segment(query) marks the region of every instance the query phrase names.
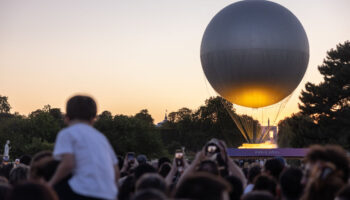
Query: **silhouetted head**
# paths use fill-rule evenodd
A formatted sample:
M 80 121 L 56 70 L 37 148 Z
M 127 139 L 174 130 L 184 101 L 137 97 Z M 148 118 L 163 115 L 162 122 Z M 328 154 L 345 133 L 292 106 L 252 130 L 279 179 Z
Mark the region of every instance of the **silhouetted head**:
M 132 175 L 128 176 L 127 176 L 120 186 L 119 188 L 118 195 L 118 200 L 130 200 L 131 197 L 135 191 L 135 177 Z
M 10 193 L 8 200 L 58 200 L 58 198 L 55 192 L 49 187 L 43 184 L 32 182 L 25 182 L 23 183 L 17 184 L 17 185 L 13 187 L 12 191 Z
M 91 97 L 87 96 L 76 95 L 78 96 L 74 96 L 68 100 L 66 107 L 66 117 L 67 117 L 69 121 L 76 120 L 88 121 L 89 122 L 95 118 L 96 117 L 97 109 L 96 103 Z
M 32 158 L 30 155 L 22 155 L 20 158 L 20 163 L 23 164 L 27 165 L 28 167 L 30 165 Z
M 157 173 L 154 167 L 148 164 L 141 164 L 135 168 L 134 174 L 136 181 L 143 175 L 147 173 Z
M 149 173 L 145 174 L 137 181 L 136 186 L 136 191 L 148 189 L 155 189 L 160 191 L 164 193 L 164 194 L 167 193 L 167 187 L 164 178 L 159 175 L 160 174 L 152 173 Z
M 33 156 L 32 162 L 31 160 L 31 165 L 35 164 L 35 163 L 40 161 L 40 160 L 48 157 L 51 158 L 52 156 L 52 152 L 50 151 L 41 151 L 37 153 Z
M 9 179 L 10 172 L 13 168 L 13 164 L 12 163 L 8 163 L 10 164 L 2 165 L 0 167 L 0 176 L 2 176 L 6 178 L 7 179 Z
M 10 185 L 7 183 L 0 183 L 0 198 L 1 200 L 5 200 L 8 195 L 10 194 L 11 190 L 11 185 Z
M 350 185 L 347 185 L 343 187 L 336 195 L 336 196 L 335 200 L 350 200 Z
M 0 185 L 1 183 L 8 184 L 8 179 L 6 177 L 2 176 L 0 176 Z
M 347 184 L 343 179 L 343 173 L 339 170 L 336 169 L 335 165 L 330 162 L 318 162 L 313 168 L 303 194 L 302 199 L 307 199 L 305 200 L 311 199 L 334 200 L 338 191 Z
M 19 164 L 21 165 L 19 165 L 11 170 L 9 177 L 9 181 L 11 185 L 15 185 L 21 182 L 28 180 L 29 168 L 28 166 Z
M 138 158 L 136 158 L 139 164 L 146 164 L 148 159 L 147 158 L 145 155 L 141 154 L 136 157 Z
M 166 157 L 163 157 L 159 159 L 158 162 L 158 169 L 160 169 L 160 167 L 161 167 L 163 163 L 171 163 L 171 160 L 170 159 Z
M 42 179 L 48 182 L 51 179 L 55 172 L 60 162 L 52 158 L 51 159 L 45 160 L 37 165 L 35 167 L 35 177 L 41 179 Z M 34 171 L 34 169 L 31 169 L 31 172 Z M 33 174 L 34 173 L 31 173 L 31 177 Z
M 284 168 L 284 164 L 282 163 L 280 159 L 276 158 L 272 158 L 272 159 L 267 160 L 264 166 L 264 171 L 273 177 L 277 180 L 279 180 L 279 176 L 281 172 L 282 172 Z
M 145 190 L 141 190 L 136 192 L 134 196 L 133 196 L 131 200 L 167 200 L 167 198 L 163 193 L 158 190 L 151 189 L 147 189 Z
M 197 170 L 199 172 L 207 172 L 214 175 L 218 175 L 220 174 L 219 171 L 218 166 L 216 162 L 211 160 L 205 160 L 201 162 Z
M 268 192 L 264 191 L 253 191 L 248 193 L 244 195 L 243 194 L 242 200 L 274 200 L 274 196 Z
M 279 183 L 281 189 L 282 195 L 283 196 L 287 199 L 299 199 L 301 196 L 303 192 L 303 187 L 301 183 L 302 177 L 303 175 L 301 170 L 297 168 L 288 168 L 290 169 L 286 169 L 280 176 Z
M 231 192 L 229 193 L 230 199 L 231 200 L 240 200 L 241 197 L 243 193 L 243 185 L 241 181 L 238 177 L 234 176 L 229 176 L 225 178 L 227 182 L 229 182 L 231 186 Z
M 167 176 L 171 169 L 171 164 L 167 162 L 163 163 L 160 167 L 158 172 L 161 176 L 165 178 Z
M 261 174 L 261 167 L 258 165 L 253 165 L 253 166 L 249 168 L 248 175 L 247 174 L 248 180 L 249 183 L 253 183 L 255 178 L 259 175 Z
M 220 200 L 229 199 L 229 193 L 231 189 L 229 184 L 223 178 L 208 173 L 198 172 L 185 178 L 180 184 L 177 189 L 175 193 L 174 197 L 180 199 L 202 200 L 206 199 L 215 200 Z
M 254 186 L 253 190 L 256 191 L 265 191 L 269 192 L 273 195 L 275 196 L 276 194 L 276 189 L 277 183 L 275 179 L 271 176 L 265 175 L 259 175 L 255 180 Z
M 321 145 L 315 145 L 310 147 L 305 159 L 306 163 L 306 170 L 304 174 L 306 175 L 304 178 L 304 182 L 306 183 L 312 169 L 315 164 L 321 162 L 328 162 L 332 163 L 339 172 L 342 173 L 341 176 L 344 182 L 347 182 L 349 175 L 349 160 L 346 153 L 344 149 L 339 146 L 333 145 L 319 146 Z

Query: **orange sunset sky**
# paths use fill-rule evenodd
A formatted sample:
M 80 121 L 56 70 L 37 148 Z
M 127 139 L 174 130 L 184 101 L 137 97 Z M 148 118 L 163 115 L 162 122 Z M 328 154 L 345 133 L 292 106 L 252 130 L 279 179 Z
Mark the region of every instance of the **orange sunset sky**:
M 148 109 L 156 122 L 162 121 L 166 109 L 170 112 L 185 107 L 196 109 L 215 93 L 205 78 L 201 67 L 199 54 L 202 35 L 211 18 L 224 7 L 236 1 L 228 0 L 104 0 L 61 0 L 57 1 L 39 0 L 0 0 L 0 95 L 7 96 L 12 107 L 11 112 L 18 112 L 25 115 L 48 104 L 63 109 L 67 98 L 76 93 L 90 94 L 97 100 L 100 112 L 108 110 L 115 114 L 134 115 L 142 109 Z M 298 111 L 298 97 L 306 82 L 319 83 L 322 79 L 317 69 L 326 55 L 326 51 L 345 41 L 350 39 L 350 0 L 276 0 L 274 1 L 289 9 L 302 23 L 309 39 L 310 51 L 309 65 L 306 74 L 279 117 L 281 119 Z

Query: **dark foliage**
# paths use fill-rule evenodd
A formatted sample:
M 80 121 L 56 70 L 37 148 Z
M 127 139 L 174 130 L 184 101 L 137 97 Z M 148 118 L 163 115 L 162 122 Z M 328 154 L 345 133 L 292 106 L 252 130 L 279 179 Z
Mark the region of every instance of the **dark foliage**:
M 332 49 L 327 52 L 326 58 L 318 68 L 323 77 L 323 81 L 320 84 L 306 83 L 305 88 L 301 93 L 299 107 L 302 112 L 287 118 L 279 123 L 279 145 L 283 147 L 305 147 L 311 144 L 320 144 L 337 143 L 348 149 L 350 148 L 349 144 L 350 140 L 350 53 L 350 41 L 347 41 L 342 44 L 338 44 L 336 49 Z

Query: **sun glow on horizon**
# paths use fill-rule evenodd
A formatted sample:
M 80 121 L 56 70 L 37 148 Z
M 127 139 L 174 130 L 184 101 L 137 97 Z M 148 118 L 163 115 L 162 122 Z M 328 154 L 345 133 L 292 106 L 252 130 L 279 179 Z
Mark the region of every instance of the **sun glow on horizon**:
M 12 107 L 11 111 L 26 115 L 49 104 L 53 107 L 59 107 L 63 112 L 67 98 L 76 93 L 90 93 L 98 103 L 100 113 L 106 109 L 114 114 L 134 115 L 143 109 L 147 109 L 156 123 L 164 119 L 165 110 L 172 112 L 184 107 L 196 110 L 210 97 L 217 95 L 210 89 L 209 95 L 203 77 L 203 73 L 200 61 L 200 44 L 205 28 L 216 13 L 226 6 L 237 1 L 225 0 L 220 1 L 204 0 L 180 0 L 175 2 L 165 1 L 105 1 L 97 3 L 89 0 L 66 0 L 58 1 L 36 0 L 0 1 L 0 95 L 7 96 Z M 326 52 L 340 43 L 350 39 L 349 13 L 350 1 L 346 0 L 305 1 L 301 0 L 288 1 L 284 0 L 274 0 L 292 11 L 302 23 L 309 38 L 310 50 L 309 67 L 302 81 L 277 121 L 298 111 L 298 97 L 306 82 L 318 83 L 321 79 L 317 68 L 326 56 Z M 270 96 L 255 91 L 254 98 L 264 103 Z M 261 123 L 266 124 L 269 114 L 264 113 Z M 256 118 L 261 118 L 262 114 L 258 112 Z M 268 112 L 270 108 L 264 108 Z

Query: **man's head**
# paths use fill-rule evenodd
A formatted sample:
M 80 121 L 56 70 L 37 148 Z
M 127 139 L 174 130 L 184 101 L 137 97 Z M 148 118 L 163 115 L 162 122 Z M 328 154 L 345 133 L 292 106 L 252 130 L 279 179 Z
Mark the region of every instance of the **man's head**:
M 42 151 L 33 156 L 33 158 L 30 166 L 29 177 L 32 180 L 49 181 L 52 177 L 59 163 L 59 161 L 55 160 L 52 156 L 52 152 L 48 151 Z
M 240 200 L 242 195 L 244 191 L 242 182 L 238 177 L 234 176 L 228 176 L 224 178 L 231 184 L 232 189 L 229 195 L 230 195 L 230 200 Z
M 158 162 L 158 171 L 160 169 L 163 163 L 170 163 L 171 165 L 171 160 L 170 159 L 166 157 L 163 157 L 159 159 Z
M 180 184 L 175 193 L 174 197 L 180 199 L 187 199 L 198 200 L 202 199 L 221 200 L 225 200 L 229 199 L 229 193 L 231 189 L 229 184 L 225 180 L 218 176 L 215 176 L 209 173 L 197 172 L 196 174 L 190 175 L 183 180 Z
M 13 168 L 10 172 L 9 177 L 9 181 L 11 185 L 15 185 L 23 181 L 26 181 L 28 179 L 29 167 L 25 165 L 20 165 L 15 168 Z
M 350 185 L 347 185 L 343 187 L 337 194 L 335 200 L 350 200 Z
M 32 157 L 29 155 L 23 155 L 18 159 L 20 159 L 20 163 L 25 165 L 29 166 L 32 160 Z
M 136 191 L 144 190 L 149 189 L 154 189 L 160 191 L 165 194 L 166 192 L 167 194 L 167 188 L 166 183 L 163 177 L 156 173 L 145 173 L 136 183 Z
M 147 162 L 147 157 L 145 155 L 141 154 L 136 157 L 138 158 L 136 158 L 139 164 L 146 164 Z
M 146 163 L 145 164 L 141 164 L 136 167 L 135 170 L 134 174 L 136 181 L 143 175 L 147 173 L 157 173 L 156 169 L 152 166 Z
M 276 179 L 277 181 L 279 178 L 279 176 L 282 171 L 283 171 L 284 167 L 284 165 L 280 159 L 276 158 L 272 158 L 272 159 L 267 160 L 264 166 L 264 172 L 270 175 Z
M 83 121 L 92 122 L 96 116 L 97 110 L 96 102 L 90 97 L 88 96 L 76 95 L 69 99 L 66 106 L 66 118 L 68 121 L 79 120 Z
M 47 185 L 36 182 L 23 182 L 14 186 L 9 195 L 8 199 L 15 200 L 27 199 L 29 200 L 33 199 L 38 200 L 58 200 L 57 194 L 55 193 L 53 189 L 48 186 Z
M 165 178 L 167 176 L 171 169 L 171 164 L 167 162 L 163 163 L 160 167 L 160 168 L 158 172 L 161 176 Z
M 313 169 L 315 165 L 319 165 L 323 163 L 327 163 L 328 162 L 333 164 L 338 172 L 341 174 L 341 178 L 342 178 L 344 182 L 347 182 L 349 175 L 349 160 L 344 149 L 343 149 L 339 146 L 331 145 L 323 146 L 317 145 L 313 145 L 315 146 L 310 147 L 309 151 L 306 156 L 305 161 L 306 161 L 305 174 L 303 181 L 305 185 L 308 181 L 311 170 Z
M 297 168 L 289 168 L 282 173 L 279 180 L 279 183 L 281 191 L 283 197 L 286 197 L 283 199 L 299 199 L 303 192 L 303 187 L 301 183 L 302 177 L 303 175 L 301 170 Z
M 311 172 L 310 177 L 305 188 L 305 190 L 301 199 L 314 199 L 331 200 L 335 200 L 336 194 L 346 183 L 342 178 L 342 173 L 336 169 L 335 165 L 329 162 L 325 162 L 323 163 L 318 163 L 314 165 Z
M 256 177 L 255 184 L 253 190 L 256 191 L 265 191 L 269 192 L 273 195 L 275 196 L 276 194 L 276 188 L 277 184 L 275 179 L 271 176 L 265 175 L 258 175 L 260 176 Z
M 255 178 L 259 175 L 261 174 L 261 168 L 260 166 L 256 164 L 257 165 L 254 165 L 249 168 L 248 175 L 248 179 L 249 183 L 253 183 Z
M 252 192 L 245 194 L 242 198 L 242 200 L 272 200 L 274 199 L 273 195 L 272 195 L 269 193 L 265 191 L 252 191 Z
M 165 195 L 161 192 L 157 190 L 151 189 L 144 189 L 146 190 L 137 191 L 134 196 L 133 196 L 131 200 L 165 200 L 167 199 L 166 195 Z
M 202 161 L 198 167 L 197 171 L 200 172 L 205 172 L 210 173 L 214 175 L 219 175 L 220 173 L 219 174 L 219 169 L 216 162 L 215 162 L 211 160 L 205 160 L 203 161 Z

